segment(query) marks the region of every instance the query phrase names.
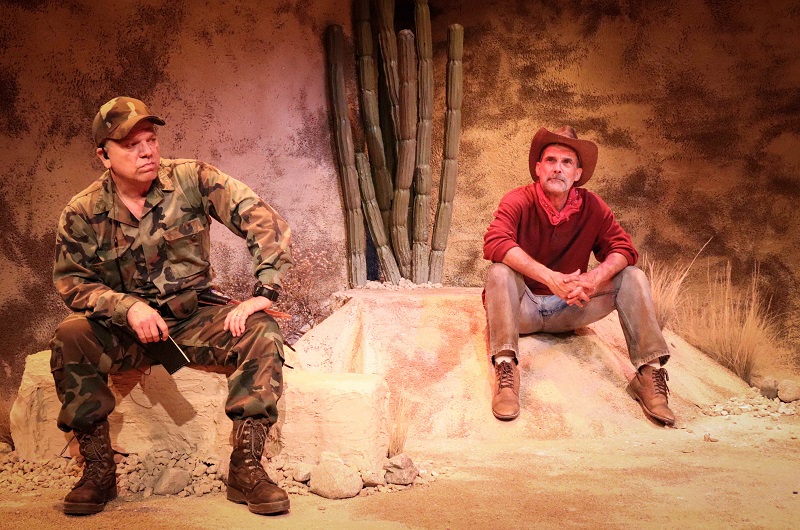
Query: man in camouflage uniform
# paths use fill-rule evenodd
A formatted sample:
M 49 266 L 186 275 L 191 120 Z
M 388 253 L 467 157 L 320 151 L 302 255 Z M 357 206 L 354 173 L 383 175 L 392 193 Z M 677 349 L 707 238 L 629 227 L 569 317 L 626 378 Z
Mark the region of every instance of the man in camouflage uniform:
M 73 313 L 59 325 L 52 340 L 51 368 L 62 407 L 57 421 L 60 430 L 75 432 L 87 463 L 83 477 L 65 499 L 64 509 L 67 514 L 98 513 L 116 494 L 115 466 L 107 419 L 116 402 L 107 385 L 108 374 L 151 363 L 146 350 L 147 344 L 173 337 L 193 363 L 231 370 L 225 411 L 234 423 L 234 443 L 228 481 L 228 500 L 247 504 L 252 512 L 262 514 L 283 512 L 289 509 L 288 495 L 269 480 L 259 462 L 269 426 L 277 421 L 277 401 L 282 391 L 283 338 L 276 322 L 265 311 L 277 297 L 282 278 L 291 265 L 289 225 L 247 186 L 202 161 L 161 159 L 155 125 L 166 124 L 139 100 L 119 96 L 101 106 L 92 127 L 97 156 L 107 169 L 100 178 L 72 199 L 61 215 L 57 236 L 53 283 Z M 213 218 L 247 241 L 257 282 L 252 297 L 237 305 L 204 305 L 197 297 L 213 286 L 210 262 L 210 225 Z

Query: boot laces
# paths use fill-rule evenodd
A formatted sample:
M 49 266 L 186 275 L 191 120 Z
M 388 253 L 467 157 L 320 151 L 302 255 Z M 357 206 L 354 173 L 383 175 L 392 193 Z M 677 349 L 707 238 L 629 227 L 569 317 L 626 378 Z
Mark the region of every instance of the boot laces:
M 498 383 L 498 389 L 507 388 L 513 388 L 514 384 L 514 374 L 513 367 L 510 362 L 500 362 L 495 368 L 497 373 Z
M 669 389 L 667 385 L 667 382 L 669 379 L 666 369 L 661 368 L 659 369 L 654 369 L 652 372 L 652 377 L 654 386 L 654 390 L 656 394 L 660 394 L 666 397 L 669 393 Z
M 245 453 L 244 464 L 254 480 L 265 480 L 269 481 L 268 475 L 261 465 L 261 458 L 267 436 L 267 429 L 259 422 L 254 421 L 252 418 L 247 418 L 238 424 L 235 436 L 240 440 L 245 449 Z
M 81 484 L 87 480 L 92 479 L 99 483 L 107 479 L 114 464 L 112 452 L 110 445 L 106 443 L 106 433 L 103 432 L 103 427 L 99 426 L 89 432 L 75 434 L 79 441 L 80 448 L 85 460 L 85 464 L 83 476 L 79 482 Z

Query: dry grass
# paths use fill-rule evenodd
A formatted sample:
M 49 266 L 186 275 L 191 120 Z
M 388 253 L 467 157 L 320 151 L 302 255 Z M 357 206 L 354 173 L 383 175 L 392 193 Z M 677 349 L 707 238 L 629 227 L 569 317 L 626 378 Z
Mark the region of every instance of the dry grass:
M 275 308 L 292 315 L 292 319 L 287 321 L 281 321 L 282 330 L 288 344 L 293 344 L 306 332 L 330 315 L 331 309 L 329 302 L 331 291 L 329 278 L 333 269 L 332 260 L 324 253 L 314 250 L 304 252 L 300 251 L 293 251 L 294 265 L 283 281 L 281 295 Z
M 658 325 L 663 330 L 673 319 L 679 305 L 683 298 L 681 289 L 689 269 L 681 270 L 663 263 L 653 261 L 644 256 L 642 267 L 649 279 Z
M 729 263 L 724 272 L 713 275 L 709 270 L 707 292 L 691 302 L 685 304 L 679 314 L 678 330 L 686 340 L 749 383 L 755 364 L 781 345 L 774 320 L 769 313 L 769 302 L 764 300 L 758 289 L 759 270 L 754 271 L 749 287 L 744 293 L 737 292 L 731 282 L 731 268 Z
M 394 405 L 393 415 L 392 413 L 393 422 L 390 429 L 388 456 L 391 458 L 403 452 L 411 420 L 413 416 L 412 403 L 411 399 L 405 394 L 400 394 Z
M 0 443 L 5 443 L 13 447 L 13 442 L 10 429 L 10 409 L 5 400 L 0 397 Z
M 643 269 L 649 279 L 656 313 L 657 322 L 662 330 L 674 319 L 678 307 L 684 300 L 682 292 L 683 283 L 696 260 L 711 240 L 710 238 L 698 252 L 686 268 L 681 270 L 677 265 L 671 266 L 651 260 L 645 255 L 643 259 Z

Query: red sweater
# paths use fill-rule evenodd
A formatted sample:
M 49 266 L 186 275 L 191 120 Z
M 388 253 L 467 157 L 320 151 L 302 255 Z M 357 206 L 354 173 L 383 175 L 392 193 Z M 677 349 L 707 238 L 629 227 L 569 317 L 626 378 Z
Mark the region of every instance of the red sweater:
M 607 204 L 597 195 L 583 188 L 575 188 L 583 201 L 580 210 L 570 216 L 568 220 L 554 227 L 547 214 L 539 204 L 535 184 L 531 183 L 513 190 L 504 196 L 484 237 L 484 258 L 493 262 L 502 262 L 507 252 L 514 247 L 521 247 L 529 256 L 553 270 L 567 274 L 579 270 L 586 273 L 590 255 L 593 251 L 598 262 L 603 262 L 610 253 L 616 252 L 626 257 L 630 266 L 638 261 L 638 254 L 628 233 L 620 226 Z M 534 294 L 548 295 L 552 294 L 547 286 L 525 276 L 525 282 Z

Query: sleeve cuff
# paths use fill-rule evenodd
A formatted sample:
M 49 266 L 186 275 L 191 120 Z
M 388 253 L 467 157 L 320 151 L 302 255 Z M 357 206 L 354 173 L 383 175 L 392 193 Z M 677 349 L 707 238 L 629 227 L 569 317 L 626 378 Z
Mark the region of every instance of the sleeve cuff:
M 123 327 L 128 326 L 127 317 L 127 313 L 131 306 L 143 300 L 133 296 L 127 295 L 115 306 L 111 319 L 113 324 Z
M 257 277 L 259 281 L 263 285 L 267 286 L 272 285 L 276 285 L 281 287 L 281 279 L 279 274 L 275 269 L 261 272 Z

